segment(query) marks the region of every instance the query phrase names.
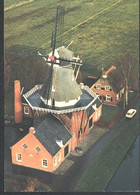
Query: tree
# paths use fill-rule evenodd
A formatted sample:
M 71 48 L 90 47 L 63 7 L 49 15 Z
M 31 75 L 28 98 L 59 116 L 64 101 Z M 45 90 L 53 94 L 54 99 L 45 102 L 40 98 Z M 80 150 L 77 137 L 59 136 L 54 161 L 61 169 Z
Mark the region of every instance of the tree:
M 36 187 L 37 187 L 38 183 L 38 180 L 35 178 L 28 177 L 27 181 L 26 182 L 26 191 L 30 192 L 34 192 Z
M 137 56 L 133 54 L 126 53 L 124 54 L 120 54 L 117 58 L 117 63 L 119 66 L 121 72 L 124 79 L 125 85 L 125 92 L 124 103 L 124 107 L 125 109 L 128 104 L 128 95 L 130 87 L 132 88 L 132 86 L 137 85 L 136 75 L 134 75 L 134 72 L 136 72 L 138 65 L 137 67 L 138 61 L 138 60 Z M 131 84 L 130 82 L 131 80 Z

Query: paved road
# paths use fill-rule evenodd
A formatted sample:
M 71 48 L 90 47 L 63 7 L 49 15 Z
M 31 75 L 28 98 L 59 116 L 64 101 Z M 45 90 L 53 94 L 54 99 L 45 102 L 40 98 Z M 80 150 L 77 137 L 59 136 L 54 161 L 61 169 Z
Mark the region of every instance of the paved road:
M 72 191 L 76 182 L 93 162 L 96 158 L 99 154 L 100 155 L 103 150 L 109 143 L 113 141 L 113 140 L 124 128 L 128 126 L 131 120 L 127 119 L 123 116 L 116 124 L 99 139 L 86 153 L 81 156 L 73 156 L 71 153 L 68 157 L 69 160 L 71 160 L 75 161 L 73 165 L 70 168 L 64 175 L 55 175 L 51 173 L 47 173 L 45 172 L 19 166 L 19 167 L 11 165 L 10 152 L 9 146 L 10 146 L 23 134 L 17 130 L 13 127 L 6 127 L 5 130 L 5 172 L 13 172 L 17 174 L 21 174 L 29 176 L 37 177 L 37 179 L 49 185 L 53 191 L 60 191 L 67 192 Z

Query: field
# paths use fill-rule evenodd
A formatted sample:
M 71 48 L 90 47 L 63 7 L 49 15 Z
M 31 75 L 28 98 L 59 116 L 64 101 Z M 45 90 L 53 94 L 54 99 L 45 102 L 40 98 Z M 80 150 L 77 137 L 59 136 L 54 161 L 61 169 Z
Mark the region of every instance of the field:
M 5 3 L 5 20 L 5 50 L 14 46 L 14 45 L 30 47 L 34 47 L 40 49 L 44 49 L 46 53 L 51 52 L 50 41 L 51 41 L 52 29 L 54 28 L 55 22 L 56 6 L 59 5 L 65 6 L 64 30 L 63 34 L 58 36 L 58 42 L 57 46 L 64 44 L 66 47 L 73 39 L 73 43 L 70 48 L 78 55 L 79 55 L 85 64 L 92 66 L 94 71 L 93 74 L 98 76 L 101 72 L 101 67 L 104 66 L 105 68 L 115 64 L 115 60 L 119 53 L 133 53 L 138 55 L 138 22 L 139 18 L 138 7 L 138 0 L 105 0 L 107 1 L 99 0 L 64 0 L 58 3 L 56 0 L 43 0 L 37 1 L 33 0 L 13 1 L 7 0 Z M 13 8 L 9 9 L 14 4 Z

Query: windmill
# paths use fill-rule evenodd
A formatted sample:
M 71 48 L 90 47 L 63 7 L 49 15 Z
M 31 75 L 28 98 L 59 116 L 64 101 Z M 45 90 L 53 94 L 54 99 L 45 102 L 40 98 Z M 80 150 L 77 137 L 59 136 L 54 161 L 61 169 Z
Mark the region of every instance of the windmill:
M 62 106 L 62 101 L 64 106 L 66 104 L 63 102 L 68 102 L 70 103 L 66 105 L 70 105 L 76 103 L 82 92 L 81 91 L 79 86 L 76 81 L 80 67 L 83 63 L 77 62 L 81 59 L 78 57 L 74 57 L 74 55 L 72 51 L 68 49 L 68 48 L 72 42 L 66 47 L 62 46 L 58 48 L 56 48 L 56 44 L 57 30 L 58 19 L 59 7 L 57 7 L 56 13 L 55 30 L 53 34 L 52 41 L 52 52 L 48 55 L 50 56 L 43 56 L 39 51 L 38 54 L 48 63 L 49 67 L 48 69 L 49 69 L 42 87 L 40 90 L 40 94 L 41 98 L 45 105 L 54 106 L 56 101 L 59 108 L 59 105 Z M 65 86 L 62 84 L 64 83 L 63 79 L 67 74 L 67 77 L 65 81 Z M 70 88 L 73 88 L 73 92 L 69 92 Z M 75 72 L 75 77 L 74 75 Z M 61 89 L 64 88 L 63 90 Z

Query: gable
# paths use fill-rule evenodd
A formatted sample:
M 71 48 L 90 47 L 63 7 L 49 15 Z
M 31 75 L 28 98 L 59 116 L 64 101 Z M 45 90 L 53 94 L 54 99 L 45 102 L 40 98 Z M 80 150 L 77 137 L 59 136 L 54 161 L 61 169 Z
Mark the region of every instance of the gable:
M 18 152 L 18 151 L 25 150 L 28 152 L 32 153 L 36 153 L 37 151 L 34 149 L 37 147 L 42 150 L 39 151 L 42 153 L 47 153 L 45 154 L 52 156 L 49 153 L 34 135 L 34 133 L 29 130 L 29 133 L 22 138 L 12 146 L 9 148 L 11 149 Z M 24 143 L 27 147 L 26 149 L 24 148 L 23 147 Z

